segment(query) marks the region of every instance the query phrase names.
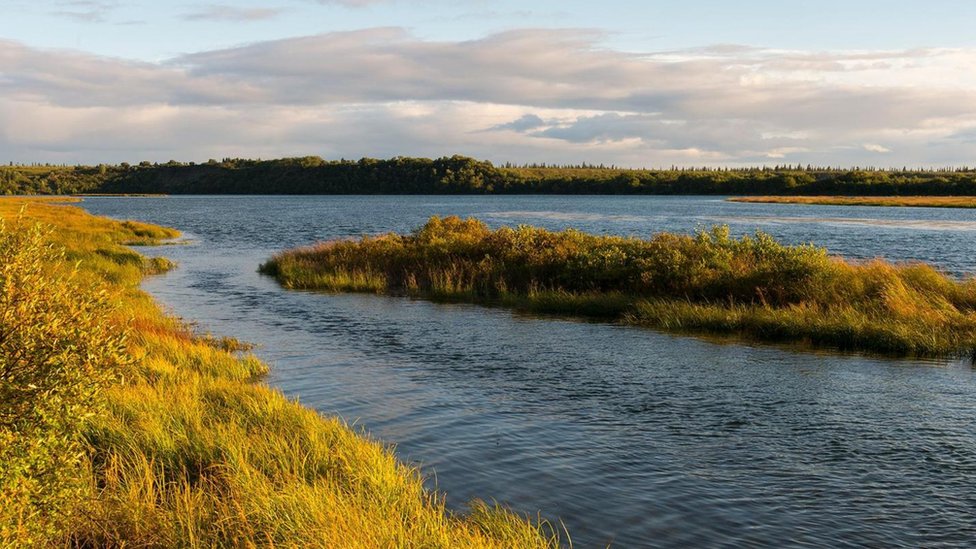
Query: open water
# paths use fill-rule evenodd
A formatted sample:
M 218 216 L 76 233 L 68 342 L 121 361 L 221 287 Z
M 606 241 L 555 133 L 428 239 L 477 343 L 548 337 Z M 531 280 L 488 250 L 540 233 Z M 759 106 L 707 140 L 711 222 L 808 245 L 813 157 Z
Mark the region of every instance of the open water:
M 182 229 L 190 244 L 144 249 L 177 260 L 179 269 L 147 281 L 144 287 L 171 311 L 209 331 L 259 343 L 258 354 L 273 366 L 268 382 L 324 413 L 336 414 L 395 448 L 400 458 L 417 465 L 458 510 L 471 498 L 495 499 L 519 511 L 563 522 L 576 547 L 713 547 L 778 546 L 962 547 L 976 543 L 976 374 L 969 361 L 911 361 L 711 341 L 616 325 L 521 315 L 507 310 L 366 295 L 333 295 L 283 290 L 255 269 L 275 251 L 320 240 L 417 228 L 431 215 L 477 216 L 493 226 L 525 224 L 612 234 L 645 235 L 728 224 L 736 235 L 761 229 L 788 243 L 814 243 L 846 257 L 932 262 L 957 275 L 976 272 L 976 210 L 739 204 L 713 197 L 419 196 L 198 197 L 90 198 L 82 205 L 93 213 L 158 223 Z

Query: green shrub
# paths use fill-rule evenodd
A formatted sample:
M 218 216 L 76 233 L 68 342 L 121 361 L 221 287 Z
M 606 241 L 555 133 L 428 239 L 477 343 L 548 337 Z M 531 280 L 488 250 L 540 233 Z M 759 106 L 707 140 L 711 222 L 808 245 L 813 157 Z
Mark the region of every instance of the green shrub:
M 110 305 L 104 291 L 96 291 L 76 281 L 76 271 L 63 266 L 64 255 L 39 227 L 9 227 L 0 219 L 0 465 L 0 544 L 16 542 L 22 545 L 39 545 L 59 536 L 65 525 L 66 510 L 84 494 L 78 468 L 83 452 L 80 441 L 81 428 L 98 409 L 100 388 L 126 366 L 125 332 L 107 322 Z

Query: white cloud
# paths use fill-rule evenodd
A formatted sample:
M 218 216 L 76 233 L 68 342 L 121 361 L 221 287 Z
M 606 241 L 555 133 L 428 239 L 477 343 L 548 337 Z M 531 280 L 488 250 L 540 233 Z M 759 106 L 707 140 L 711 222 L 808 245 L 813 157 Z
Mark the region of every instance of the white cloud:
M 734 164 L 783 159 L 791 162 L 844 164 L 876 161 L 880 152 L 894 164 L 965 163 L 976 154 L 976 75 L 960 68 L 976 65 L 976 50 L 923 50 L 860 52 L 795 52 L 722 45 L 692 50 L 637 54 L 604 49 L 598 32 L 571 30 L 524 30 L 499 33 L 475 41 L 424 41 L 399 28 L 380 28 L 266 42 L 182 56 L 158 65 L 70 52 L 40 50 L 0 40 L 0 152 L 18 160 L 45 160 L 44 155 L 77 150 L 83 161 L 122 160 L 160 155 L 167 158 L 204 159 L 220 148 L 224 156 L 312 154 L 359 156 L 470 154 L 495 160 L 563 162 L 590 161 L 630 165 L 668 165 L 680 162 Z M 32 118 L 51 122 L 30 124 Z
M 73 19 L 80 22 L 95 23 L 104 22 L 112 11 L 118 7 L 118 3 L 113 1 L 81 0 L 70 0 L 56 3 L 57 9 L 51 12 L 51 15 Z
M 238 22 L 248 22 L 272 19 L 281 14 L 283 10 L 279 8 L 243 8 L 222 4 L 215 4 L 213 5 L 205 6 L 195 11 L 183 15 L 182 18 L 189 21 L 215 21 Z
M 315 0 L 317 3 L 327 5 L 337 5 L 355 8 L 360 8 L 377 4 L 390 3 L 395 0 Z

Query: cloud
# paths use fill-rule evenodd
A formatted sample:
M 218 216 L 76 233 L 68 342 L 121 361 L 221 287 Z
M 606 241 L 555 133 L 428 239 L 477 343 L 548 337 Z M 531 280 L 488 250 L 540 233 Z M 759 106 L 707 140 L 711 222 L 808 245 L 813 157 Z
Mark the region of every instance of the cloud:
M 471 11 L 453 15 L 433 18 L 437 21 L 459 22 L 468 21 L 503 20 L 527 20 L 531 19 L 552 21 L 557 20 L 564 20 L 569 18 L 569 13 L 564 11 L 550 11 L 542 12 L 528 9 L 507 11 L 488 9 L 485 10 Z
M 541 118 L 534 114 L 526 114 L 515 120 L 494 126 L 490 130 L 498 131 L 503 130 L 510 130 L 518 132 L 524 132 L 537 129 L 546 125 L 546 122 Z
M 79 11 L 60 10 L 51 12 L 50 15 L 73 19 L 80 22 L 105 22 L 105 14 L 102 12 L 92 10 L 86 11 Z
M 75 0 L 69 1 L 57 2 L 59 8 L 49 14 L 72 19 L 82 22 L 104 22 L 108 16 L 119 5 L 115 2 L 88 0 Z
M 172 145 L 165 156 L 192 159 L 216 148 L 227 148 L 230 156 L 308 153 L 354 156 L 466 153 L 502 161 L 592 161 L 625 165 L 668 165 L 682 162 L 728 164 L 755 163 L 775 159 L 807 163 L 862 163 L 884 157 L 900 164 L 965 163 L 976 151 L 971 135 L 976 131 L 976 73 L 961 68 L 976 65 L 976 49 L 818 52 L 782 51 L 735 45 L 719 45 L 679 51 L 640 53 L 616 51 L 602 47 L 603 34 L 586 30 L 522 29 L 464 41 L 425 41 L 400 28 L 378 28 L 264 42 L 185 55 L 157 64 L 35 48 L 0 40 L 0 125 L 6 133 L 0 153 L 83 150 L 97 143 L 115 143 L 112 155 L 164 154 L 147 141 L 152 135 Z M 58 112 L 51 120 L 85 120 L 72 131 L 55 132 L 23 122 L 22 116 Z M 200 14 L 220 9 L 225 16 L 235 8 L 212 6 Z M 133 124 L 141 129 L 135 139 L 130 133 Z
M 279 8 L 243 8 L 221 4 L 216 4 L 203 7 L 202 9 L 182 15 L 182 19 L 190 21 L 214 21 L 247 22 L 272 19 L 281 14 L 283 10 Z
M 347 7 L 358 8 L 364 7 L 372 5 L 392 2 L 395 0 L 315 0 L 317 3 L 325 5 L 339 5 Z

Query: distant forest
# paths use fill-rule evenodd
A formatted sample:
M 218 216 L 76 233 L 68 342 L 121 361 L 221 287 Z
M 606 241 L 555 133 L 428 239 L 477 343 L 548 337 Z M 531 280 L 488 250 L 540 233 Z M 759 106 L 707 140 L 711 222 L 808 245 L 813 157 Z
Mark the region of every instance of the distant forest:
M 171 162 L 88 166 L 14 165 L 0 167 L 0 194 L 452 194 L 608 194 L 815 195 L 933 195 L 976 196 L 976 169 L 960 168 L 936 170 L 836 168 L 807 166 L 782 166 L 755 168 L 674 168 L 665 170 L 633 169 L 588 165 L 570 166 L 501 166 L 461 156 L 434 159 L 397 157 L 392 159 L 326 160 L 315 156 L 272 160 L 227 159 L 202 163 Z

